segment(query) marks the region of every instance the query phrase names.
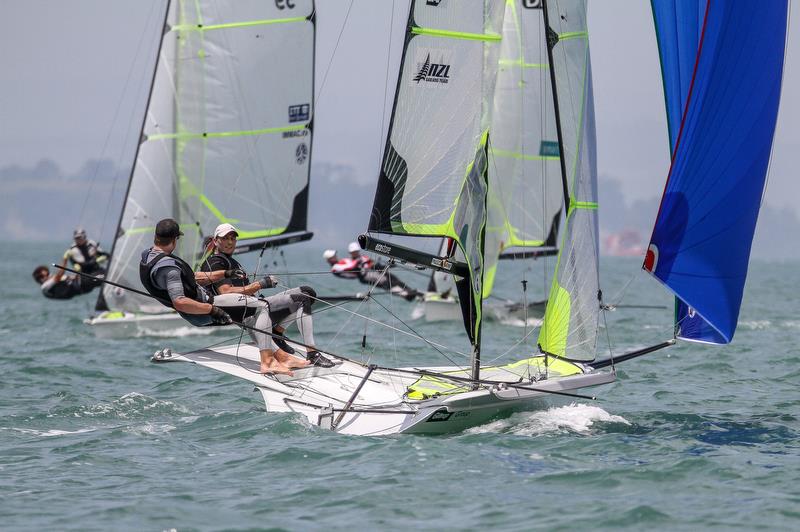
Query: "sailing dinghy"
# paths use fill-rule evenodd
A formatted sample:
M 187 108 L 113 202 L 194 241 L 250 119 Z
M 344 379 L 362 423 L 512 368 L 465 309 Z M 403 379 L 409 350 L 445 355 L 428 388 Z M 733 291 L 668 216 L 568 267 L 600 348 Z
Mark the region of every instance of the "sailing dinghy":
M 395 102 L 368 233 L 360 237 L 361 247 L 401 260 L 456 275 L 466 332 L 472 346 L 470 365 L 389 368 L 327 353 L 337 366 L 297 370 L 294 376 L 265 376 L 258 374 L 258 351 L 251 345 L 235 345 L 183 354 L 157 352 L 153 361 L 187 361 L 236 376 L 255 385 L 271 412 L 302 413 L 314 425 L 347 434 L 439 433 L 460 430 L 516 408 L 529 408 L 544 399 L 573 396 L 579 389 L 614 382 L 615 365 L 664 348 L 683 338 L 700 341 L 690 320 L 700 318 L 720 341 L 730 341 L 735 327 L 748 258 L 771 147 L 779 101 L 785 39 L 786 3 L 765 4 L 755 18 L 748 2 L 712 0 L 704 5 L 700 37 L 693 61 L 694 76 L 684 97 L 680 131 L 676 138 L 673 162 L 645 265 L 690 309 L 676 324 L 676 336 L 656 345 L 603 360 L 596 360 L 598 317 L 603 308 L 598 272 L 597 197 L 592 90 L 585 0 L 517 1 L 518 9 L 544 9 L 551 83 L 556 107 L 560 167 L 565 193 L 565 221 L 556 269 L 536 350 L 514 363 L 490 366 L 481 364 L 482 309 L 485 259 L 492 93 L 497 67 L 504 6 L 490 0 L 467 2 L 426 2 L 412 1 Z M 455 260 L 422 252 L 412 243 L 428 237 L 451 238 L 459 248 Z M 678 72 L 665 57 L 666 45 L 676 45 L 676 34 L 667 34 L 657 13 L 665 86 Z M 412 246 L 396 244 L 406 238 Z
M 184 234 L 175 253 L 195 262 L 196 270 L 204 259 L 204 241 L 219 223 L 233 223 L 240 233 L 236 253 L 259 251 L 309 239 L 313 236 L 306 230 L 312 134 L 311 122 L 314 78 L 314 40 L 313 3 L 297 1 L 280 8 L 273 2 L 238 2 L 229 4 L 210 1 L 171 0 L 164 3 L 164 25 L 140 139 L 115 240 L 107 280 L 142 290 L 138 272 L 139 254 L 152 244 L 154 225 L 168 216 L 178 220 Z M 99 314 L 85 321 L 96 335 L 107 336 L 174 332 L 176 328 L 197 333 L 210 332 L 211 328 L 191 328 L 176 312 L 167 312 L 159 302 L 106 284 L 98 302 Z

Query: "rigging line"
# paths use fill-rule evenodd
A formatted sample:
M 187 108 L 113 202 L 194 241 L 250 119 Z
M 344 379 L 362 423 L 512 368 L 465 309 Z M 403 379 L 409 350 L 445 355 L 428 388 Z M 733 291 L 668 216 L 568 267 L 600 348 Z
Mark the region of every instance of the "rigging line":
M 383 141 L 385 124 L 385 120 L 387 100 L 389 73 L 389 69 L 392 47 L 393 25 L 395 6 L 395 1 L 392 0 L 391 15 L 389 29 L 389 43 L 387 52 L 385 76 L 384 95 L 383 106 L 381 116 L 382 116 L 380 134 L 378 140 L 378 159 L 377 164 L 380 168 L 382 151 L 385 144 Z
M 396 337 L 396 332 L 392 331 L 393 336 L 392 343 L 394 350 L 394 359 L 396 364 L 399 359 L 398 355 L 398 351 Z M 388 276 L 389 288 L 390 294 L 392 289 L 392 277 Z M 390 259 L 387 263 L 385 270 L 387 273 L 389 266 L 394 262 Z M 389 302 L 394 310 L 395 300 L 391 298 Z M 395 316 L 395 325 L 399 321 L 397 317 L 391 312 L 389 312 L 390 315 Z
M 314 113 L 316 110 L 316 106 L 323 93 L 326 81 L 340 43 L 341 38 L 349 18 L 350 13 L 354 2 L 351 0 L 343 23 L 341 28 L 329 62 L 326 69 L 319 91 L 314 102 Z
M 610 337 L 610 333 L 607 321 L 607 310 L 601 307 L 601 313 L 603 320 L 608 347 L 612 370 L 615 371 L 614 360 L 614 355 Z
M 84 216 L 89 197 L 96 182 L 102 157 L 105 156 L 112 133 L 115 124 L 129 88 L 133 70 L 133 64 L 128 70 L 123 89 L 122 94 L 118 100 L 117 105 L 112 118 L 111 126 L 105 138 L 101 152 L 100 157 L 95 164 L 93 174 L 90 180 L 89 190 L 85 196 L 81 209 L 79 219 L 82 226 L 84 222 Z M 142 48 L 142 43 L 147 32 L 141 32 L 136 48 L 137 51 L 136 56 L 138 56 Z M 149 21 L 153 14 L 156 7 L 156 3 L 152 3 L 148 20 Z M 108 206 L 107 204 L 106 214 L 104 222 L 108 212 Z M 128 134 L 126 132 L 126 140 Z
M 637 277 L 639 272 L 635 271 L 629 278 L 614 298 L 612 298 L 613 303 L 608 304 L 608 306 L 613 307 L 617 306 L 621 302 L 624 297 L 627 290 L 631 284 Z
M 369 289 L 362 300 L 360 301 L 358 306 L 356 307 L 356 311 L 360 310 L 360 309 L 368 298 L 370 297 L 373 290 L 381 280 L 383 276 L 388 268 L 388 264 L 383 272 L 375 282 Z M 347 327 L 353 319 L 354 315 L 351 315 L 342 325 L 327 345 L 332 345 L 337 339 L 346 326 Z
M 409 266 L 405 264 L 396 262 L 393 266 L 413 274 L 425 277 L 427 279 L 430 275 L 424 271 L 429 268 L 425 267 L 421 270 L 413 266 Z
M 105 228 L 113 200 L 119 181 L 119 167 L 117 170 L 117 174 L 113 182 L 112 187 L 103 217 L 101 228 Z M 125 149 L 124 147 L 129 145 L 129 140 L 131 132 L 129 127 L 122 142 L 122 149 L 120 153 L 118 161 L 121 161 Z M 144 92 L 143 87 L 147 85 L 148 80 L 147 76 L 143 76 L 139 83 L 137 93 L 141 94 Z M 124 209 L 124 204 L 127 198 L 123 198 L 123 204 L 120 210 Z M 116 233 L 112 237 L 112 246 L 113 244 L 113 240 L 116 240 Z M 154 61 L 158 62 L 158 55 Z M 126 79 L 126 91 L 128 81 Z M 140 133 L 138 129 L 136 133 Z M 136 160 L 132 163 L 135 164 Z M 145 108 L 145 114 L 147 111 Z M 125 91 L 123 91 L 124 96 Z
M 492 359 L 483 362 L 485 365 L 489 366 L 500 359 L 508 354 L 513 350 L 519 345 L 523 343 L 528 337 L 532 335 L 534 331 L 538 329 L 538 327 L 532 327 L 530 331 L 523 337 L 518 340 L 507 349 L 503 352 Z M 506 370 L 512 373 L 514 373 L 509 370 Z
M 374 300 L 375 302 L 406 327 L 418 338 L 422 340 L 432 347 L 440 354 L 451 363 L 459 367 L 459 365 L 449 357 L 442 351 L 435 346 L 435 344 L 429 341 L 418 333 L 411 326 L 406 323 L 377 300 Z
M 395 327 L 391 325 L 340 306 L 349 302 L 344 302 L 334 305 L 322 299 L 312 296 L 308 296 L 314 299 L 332 307 L 340 308 L 340 310 L 381 326 L 408 336 L 422 340 L 429 344 L 467 358 L 471 356 L 456 349 L 445 345 L 422 338 L 418 335 L 413 334 L 409 332 Z M 319 313 L 328 309 L 321 309 L 315 313 Z M 286 285 L 280 284 L 278 286 L 289 288 Z M 374 301 L 378 302 L 374 297 L 369 296 Z M 365 301 L 363 299 L 356 309 Z

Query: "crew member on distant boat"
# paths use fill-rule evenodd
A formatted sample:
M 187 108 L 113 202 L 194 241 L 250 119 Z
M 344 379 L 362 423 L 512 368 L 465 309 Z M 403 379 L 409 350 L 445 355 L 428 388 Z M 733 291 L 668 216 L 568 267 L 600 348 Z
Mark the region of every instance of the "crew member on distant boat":
M 92 283 L 83 283 L 79 275 L 67 275 L 64 270 L 59 269 L 52 277 L 47 266 L 40 265 L 33 271 L 32 275 L 35 281 L 40 284 L 42 293 L 45 297 L 53 299 L 70 299 L 74 297 L 91 291 L 96 286 Z
M 230 308 L 239 311 L 242 306 L 240 302 L 250 298 L 237 294 L 225 294 L 216 298 L 202 287 L 225 278 L 246 278 L 244 271 L 234 269 L 210 272 L 194 272 L 189 264 L 172 254 L 182 233 L 178 224 L 174 219 L 168 218 L 158 222 L 155 229 L 154 246 L 143 251 L 139 267 L 140 279 L 147 291 L 164 305 L 174 309 L 188 322 L 196 326 L 224 325 L 232 323 L 232 318 L 225 309 Z M 281 362 L 274 357 L 274 345 L 269 334 L 247 329 L 259 349 L 261 361 L 260 370 L 263 374 L 283 374 L 292 375 L 291 367 Z M 268 312 L 262 311 L 265 307 L 253 305 L 238 316 L 243 324 L 264 331 L 271 330 L 272 324 Z M 295 362 L 292 367 L 305 367 L 309 362 L 292 357 Z
M 69 275 L 60 267 L 52 277 L 48 267 L 43 265 L 37 266 L 32 275 L 35 281 L 41 285 L 42 294 L 47 298 L 56 299 L 70 299 L 76 296 L 88 293 L 101 284 L 100 279 L 104 277 L 106 271 L 102 265 L 107 261 L 108 254 L 102 250 L 95 241 L 87 239 L 85 230 L 79 227 L 74 230 L 73 235 L 74 244 L 63 255 L 61 265 L 63 269 L 69 263 L 72 268 L 85 274 L 99 278 L 98 280 L 82 275 Z
M 272 336 L 272 341 L 277 347 L 274 354 L 276 358 L 285 364 L 291 361 L 289 355 L 294 354 L 295 350 L 287 344 L 283 335 L 285 331 L 283 324 L 294 321 L 301 333 L 304 343 L 309 346 L 314 346 L 313 325 L 311 309 L 316 297 L 316 292 L 310 286 L 299 286 L 265 298 L 248 298 L 240 304 L 239 314 L 254 304 L 261 306 L 265 305 L 274 325 L 272 331 L 276 336 Z M 214 253 L 204 261 L 201 270 L 210 272 L 229 270 L 238 270 L 244 272 L 242 265 L 232 256 L 237 244 L 238 232 L 234 226 L 228 223 L 217 225 L 213 238 Z M 216 297 L 226 294 L 240 294 L 246 296 L 252 296 L 263 289 L 277 287 L 278 281 L 273 275 L 269 275 L 249 284 L 247 278 L 225 278 L 211 284 L 211 290 Z M 333 367 L 334 363 L 314 349 L 309 347 L 306 357 L 311 364 L 321 367 Z M 234 309 L 224 307 L 227 312 L 234 316 Z
M 86 231 L 83 228 L 79 227 L 73 231 L 73 239 L 74 243 L 65 253 L 63 257 L 63 265 L 66 266 L 68 262 L 71 264 L 72 268 L 86 274 L 95 276 L 104 275 L 106 271 L 106 265 L 109 255 L 101 249 L 98 243 L 93 240 L 87 239 Z
M 374 263 L 370 257 L 361 253 L 361 248 L 357 242 L 351 242 L 348 246 L 349 258 L 338 259 L 336 250 L 328 249 L 323 253 L 323 257 L 331 266 L 331 272 L 338 277 L 352 279 L 357 279 L 364 284 L 373 285 L 389 291 L 393 294 L 401 296 L 410 301 L 422 297 L 421 293 L 407 285 L 387 270 L 386 265 Z

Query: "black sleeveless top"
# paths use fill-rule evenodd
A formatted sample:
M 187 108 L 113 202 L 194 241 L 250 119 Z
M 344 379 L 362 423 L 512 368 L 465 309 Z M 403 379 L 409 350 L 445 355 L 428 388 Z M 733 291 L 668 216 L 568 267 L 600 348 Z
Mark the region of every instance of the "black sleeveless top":
M 194 272 L 190 265 L 178 257 L 171 254 L 161 253 L 156 256 L 147 263 L 147 258 L 151 250 L 147 249 L 142 254 L 139 269 L 140 280 L 147 291 L 167 307 L 175 309 L 167 290 L 162 289 L 155 285 L 152 275 L 158 267 L 168 266 L 176 266 L 180 269 L 181 279 L 185 296 L 200 302 L 199 289 L 195 279 Z M 167 264 L 158 264 L 163 261 Z
M 238 261 L 232 257 L 221 253 L 215 253 L 202 263 L 201 271 L 216 271 L 234 269 L 240 269 L 244 271 L 244 269 Z M 211 287 L 214 295 L 220 295 L 219 291 L 219 287 L 223 285 L 229 285 L 237 287 L 243 287 L 249 284 L 249 279 L 225 279 L 213 283 Z

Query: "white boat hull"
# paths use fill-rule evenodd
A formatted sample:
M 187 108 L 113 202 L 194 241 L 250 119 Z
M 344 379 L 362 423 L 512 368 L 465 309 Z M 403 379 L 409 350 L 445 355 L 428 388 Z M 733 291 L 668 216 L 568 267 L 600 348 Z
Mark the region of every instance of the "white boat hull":
M 326 354 L 338 364 L 332 368 L 307 368 L 295 371 L 295 376 L 264 376 L 259 373 L 258 350 L 252 345 L 242 344 L 184 354 L 156 353 L 152 360 L 156 362 L 183 361 L 205 366 L 251 382 L 261 394 L 268 412 L 288 412 L 301 414 L 313 425 L 345 434 L 360 435 L 385 435 L 403 433 L 434 434 L 456 432 L 481 424 L 503 413 L 545 405 L 548 398 L 557 397 L 553 392 L 574 392 L 583 388 L 614 382 L 615 376 L 612 372 L 588 371 L 569 376 L 543 378 L 521 382 L 519 375 L 508 375 L 505 382 L 499 380 L 493 385 L 472 390 L 464 386 L 463 391 L 415 399 L 409 398 L 409 387 L 420 380 L 420 375 L 413 372 L 420 368 L 376 368 L 371 371 L 363 365 Z M 447 372 L 466 375 L 464 368 L 434 367 L 426 369 L 440 375 Z M 296 347 L 299 355 L 303 349 Z
M 143 314 L 124 312 L 106 311 L 83 321 L 97 338 L 119 338 L 137 336 L 170 336 L 205 335 L 224 330 L 233 330 L 235 327 L 195 327 L 184 320 L 175 312 L 170 312 L 151 314 Z

